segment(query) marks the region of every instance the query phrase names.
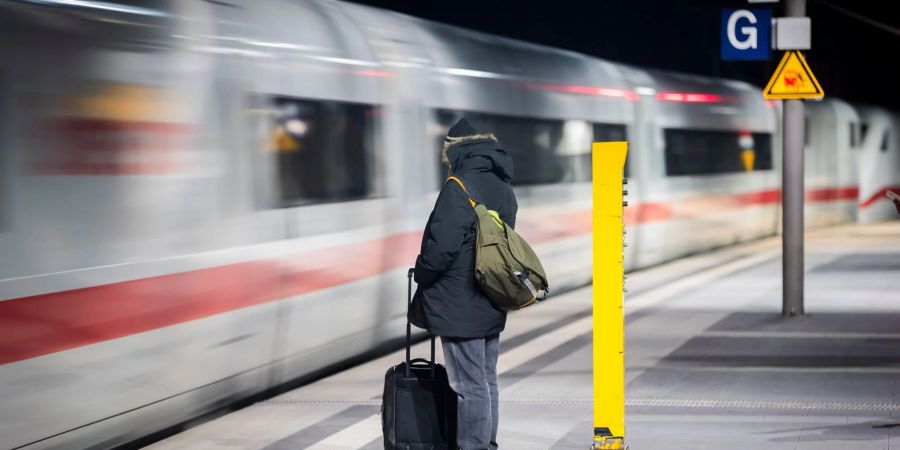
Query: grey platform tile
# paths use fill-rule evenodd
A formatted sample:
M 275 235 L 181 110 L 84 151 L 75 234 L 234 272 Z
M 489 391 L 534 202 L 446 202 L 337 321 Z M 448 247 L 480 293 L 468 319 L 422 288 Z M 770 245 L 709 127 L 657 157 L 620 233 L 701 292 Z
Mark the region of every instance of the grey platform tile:
M 738 438 L 733 438 L 729 439 L 718 439 L 705 442 L 702 446 L 697 449 L 702 450 L 759 450 L 763 449 L 768 450 L 796 450 L 796 444 L 789 442 L 786 443 L 750 441 L 746 439 Z M 852 449 L 843 449 L 850 450 Z
M 547 399 L 591 399 L 593 394 L 592 385 L 593 380 L 590 365 L 592 358 L 591 344 L 587 344 L 532 375 L 518 381 L 511 385 L 505 385 L 502 379 L 500 383 L 501 391 L 501 397 L 505 400 L 542 398 Z
M 705 440 L 689 439 L 644 438 L 628 439 L 627 444 L 630 450 L 699 450 L 705 448 Z
M 552 322 L 532 329 L 520 334 L 507 339 L 502 335 L 500 354 L 502 355 L 506 352 L 526 343 L 540 336 L 550 332 L 577 320 L 591 315 L 592 309 L 588 308 L 577 311 L 576 312 L 562 317 Z
M 591 417 L 577 422 L 572 428 L 567 431 L 565 435 L 554 443 L 548 448 L 555 450 L 578 449 L 583 449 L 588 448 L 593 438 L 593 421 Z
M 359 450 L 382 450 L 384 447 L 384 442 L 383 437 L 378 437 L 367 444 Z
M 756 315 L 739 313 L 723 319 L 710 328 L 721 330 L 719 335 L 693 337 L 663 358 L 656 366 L 650 367 L 628 385 L 630 397 L 657 397 L 713 399 L 782 400 L 786 399 L 853 402 L 889 402 L 898 397 L 897 379 L 900 374 L 900 340 L 889 338 L 828 337 L 823 338 L 752 336 L 757 326 L 786 333 L 825 330 L 838 321 L 828 314 L 811 316 L 790 324 L 780 320 L 772 320 Z M 900 315 L 872 320 L 880 331 L 891 332 L 898 326 Z M 732 330 L 738 328 L 745 334 L 735 337 L 720 334 L 722 330 Z M 863 329 L 862 324 L 856 324 L 852 331 Z M 656 314 L 664 318 L 669 313 L 662 311 Z M 856 319 L 866 321 L 868 317 Z
M 864 442 L 866 443 L 855 441 L 857 442 L 817 442 L 813 443 L 803 442 L 799 442 L 794 448 L 797 450 L 891 450 L 890 443 L 882 442 Z
M 286 437 L 265 447 L 266 450 L 284 450 L 305 448 L 356 423 L 368 418 L 379 411 L 379 407 L 370 405 L 355 405 L 324 418 L 317 422 L 301 429 Z
M 301 408 L 278 406 L 262 406 L 258 404 L 198 425 L 184 432 L 149 446 L 149 448 L 165 450 L 221 449 L 237 450 L 262 448 L 311 425 L 320 421 L 322 417 L 328 417 L 343 409 L 343 405 L 305 405 Z
M 561 407 L 543 407 L 512 405 L 501 406 L 501 419 L 498 440 L 499 448 L 518 449 L 550 449 L 571 430 L 574 424 L 590 418 L 591 414 L 590 408 L 578 407 L 573 408 Z M 590 444 L 589 440 L 579 448 L 587 448 Z
M 745 253 L 726 254 L 719 258 L 708 258 L 710 261 L 700 261 L 699 257 L 696 263 L 689 264 L 685 264 L 675 270 L 665 273 L 658 273 L 651 277 L 645 276 L 629 283 L 628 297 L 637 296 L 652 290 L 659 286 L 680 280 L 680 279 L 693 273 L 702 272 L 708 270 L 745 258 L 749 255 Z
M 648 370 L 627 386 L 628 398 L 659 398 L 704 400 L 779 401 L 838 402 L 864 405 L 858 408 L 861 413 L 876 410 L 887 414 L 891 411 L 884 406 L 867 408 L 866 404 L 881 405 L 894 402 L 897 394 L 896 375 L 867 374 L 863 373 L 843 374 L 791 374 L 767 372 L 749 373 L 714 372 L 676 372 Z
M 784 317 L 773 312 L 736 312 L 729 315 L 709 329 L 715 331 L 803 332 L 839 333 L 871 333 L 900 334 L 900 313 L 869 313 L 862 311 L 848 311 L 840 313 L 823 313 L 813 312 L 801 317 Z M 900 300 L 900 293 L 896 296 Z
M 729 337 L 718 335 L 709 337 L 703 336 L 693 338 L 673 353 L 664 358 L 661 364 L 669 366 L 738 367 L 801 368 L 893 368 L 900 369 L 900 339 L 874 338 L 811 338 Z
M 857 253 L 839 256 L 839 257 L 826 264 L 816 267 L 812 272 L 838 272 L 859 271 L 872 273 L 873 272 L 900 272 L 900 253 L 876 253 Z
M 797 443 L 797 449 L 859 449 L 863 450 L 872 449 L 888 449 L 891 430 L 883 427 L 890 421 L 880 420 L 874 420 L 858 421 L 850 417 L 848 421 L 817 424 L 806 424 L 794 427 L 786 426 L 766 432 L 774 441 L 789 440 Z
M 592 338 L 592 333 L 588 332 L 577 336 L 561 344 L 548 352 L 538 356 L 531 360 L 511 369 L 500 375 L 499 383 L 503 386 L 508 386 L 535 374 L 539 371 L 552 365 L 567 356 L 585 347 L 590 345 Z
M 773 438 L 763 434 L 777 425 L 764 422 L 761 417 L 759 422 L 750 420 L 732 421 L 718 421 L 712 416 L 694 416 L 682 414 L 681 418 L 687 420 L 667 421 L 633 421 L 627 423 L 626 437 L 631 448 L 635 450 L 676 448 L 736 450 L 741 449 L 793 449 L 796 441 L 783 440 L 779 437 Z
M 661 442 L 703 442 L 703 446 L 695 448 L 726 449 L 793 448 L 877 449 L 887 448 L 896 423 L 888 419 L 880 419 L 837 416 L 833 417 L 817 416 L 813 417 L 795 416 L 756 416 L 738 415 L 730 417 L 711 414 L 654 414 L 645 416 L 632 413 L 627 424 L 627 436 L 633 449 L 647 448 L 652 449 L 669 447 L 653 447 Z

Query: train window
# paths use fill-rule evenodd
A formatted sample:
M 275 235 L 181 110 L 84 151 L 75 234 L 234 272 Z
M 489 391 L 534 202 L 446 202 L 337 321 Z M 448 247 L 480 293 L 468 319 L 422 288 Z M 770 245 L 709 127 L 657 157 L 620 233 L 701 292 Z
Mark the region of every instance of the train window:
M 438 125 L 435 129 L 438 133 L 438 145 L 441 146 L 443 133 L 460 117 L 464 115 L 481 133 L 493 133 L 514 159 L 514 173 L 513 184 L 520 185 L 551 183 L 562 181 L 564 177 L 564 169 L 555 156 L 554 149 L 561 143 L 562 137 L 563 122 L 509 116 L 441 110 L 437 114 Z M 446 172 L 446 168 L 441 166 L 440 171 L 442 177 Z
M 751 133 L 752 143 L 752 150 L 754 154 L 754 161 L 752 170 L 772 170 L 773 166 L 772 157 L 772 135 L 767 133 Z M 742 148 L 742 153 L 746 150 Z
M 377 106 L 333 101 L 311 100 L 280 97 L 256 96 L 251 110 L 256 116 L 256 146 L 272 155 L 277 170 L 270 175 L 275 180 L 275 207 L 287 207 L 307 204 L 346 201 L 374 196 L 374 119 L 380 110 Z
M 742 172 L 752 170 L 772 170 L 771 135 L 766 133 L 748 133 L 744 132 L 678 129 L 664 129 L 666 174 L 670 176 L 687 175 L 701 175 Z
M 590 135 L 588 135 L 588 139 L 580 143 L 577 147 L 577 154 L 565 156 L 560 156 L 569 176 L 565 181 L 583 182 L 592 180 L 591 151 L 591 142 L 598 142 L 626 141 L 627 137 L 626 126 L 619 124 L 594 123 L 590 124 Z M 623 175 L 626 179 L 629 175 L 629 161 L 626 159 Z M 567 136 L 574 134 L 569 132 L 571 127 L 567 127 L 566 131 Z M 567 121 L 567 126 L 571 123 Z M 576 123 L 585 123 L 577 121 Z
M 591 180 L 590 152 L 592 140 L 625 140 L 625 126 L 614 124 L 595 124 L 580 120 L 564 120 L 540 119 L 447 110 L 438 110 L 435 115 L 436 122 L 431 129 L 438 147 L 442 146 L 444 133 L 459 118 L 464 116 L 482 133 L 493 133 L 501 144 L 512 155 L 514 162 L 513 185 L 527 185 L 569 182 L 582 182 Z M 446 168 L 442 164 L 439 168 L 439 180 L 446 176 Z
M 864 142 L 868 131 L 868 124 L 864 122 L 860 122 L 860 131 L 859 142 L 861 146 Z
M 581 120 L 565 120 L 563 126 L 563 137 L 556 149 L 556 158 L 564 173 L 561 182 L 587 182 L 592 180 L 592 169 L 591 162 L 592 142 L 626 141 L 626 126 L 618 124 L 592 123 Z M 624 176 L 628 177 L 628 162 L 626 161 Z
M 627 141 L 627 133 L 624 125 L 612 124 L 594 124 L 593 142 L 623 141 Z M 626 178 L 630 176 L 630 159 L 626 158 L 623 176 Z M 590 168 L 590 158 L 588 158 L 586 163 Z
M 602 142 L 625 141 L 627 140 L 625 126 L 616 124 L 599 124 L 595 123 L 593 126 L 593 142 Z
M 886 130 L 883 134 L 883 135 L 880 146 L 880 151 L 884 153 L 886 153 L 888 149 L 889 145 L 889 132 Z
M 849 126 L 849 145 L 851 149 L 857 148 L 857 136 L 856 138 L 857 124 L 850 121 Z

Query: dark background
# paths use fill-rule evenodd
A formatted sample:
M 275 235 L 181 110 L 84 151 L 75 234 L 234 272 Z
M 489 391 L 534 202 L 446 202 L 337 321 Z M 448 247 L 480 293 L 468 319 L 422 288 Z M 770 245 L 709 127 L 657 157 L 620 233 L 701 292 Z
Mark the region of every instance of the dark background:
M 772 4 L 751 4 L 746 1 L 722 0 L 589 0 L 581 1 L 559 0 L 528 1 L 518 0 L 405 0 L 352 0 L 356 2 L 389 9 L 432 20 L 536 43 L 572 50 L 617 62 L 711 76 L 741 79 L 763 88 L 781 57 L 781 51 L 773 51 L 771 61 L 720 61 L 720 15 L 723 8 L 772 8 L 774 17 L 783 16 L 785 0 Z M 827 96 L 857 102 L 877 104 L 900 111 L 900 1 L 807 0 L 807 14 L 812 20 L 812 50 L 803 52 Z M 894 28 L 894 32 L 886 31 L 839 11 L 839 7 Z

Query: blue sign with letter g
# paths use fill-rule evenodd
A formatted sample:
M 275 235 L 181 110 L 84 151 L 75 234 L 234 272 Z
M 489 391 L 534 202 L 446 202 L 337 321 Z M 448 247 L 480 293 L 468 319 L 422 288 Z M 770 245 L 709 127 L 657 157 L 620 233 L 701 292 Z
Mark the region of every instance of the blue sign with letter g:
M 758 8 L 750 9 L 723 9 L 721 19 L 721 60 L 766 60 L 770 58 L 770 40 L 772 13 L 770 9 Z

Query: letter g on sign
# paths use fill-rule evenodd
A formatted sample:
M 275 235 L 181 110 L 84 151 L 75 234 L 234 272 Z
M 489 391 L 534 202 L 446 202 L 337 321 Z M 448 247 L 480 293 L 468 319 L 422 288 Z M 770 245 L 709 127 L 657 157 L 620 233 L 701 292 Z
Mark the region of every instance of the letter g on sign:
M 739 29 L 745 39 L 740 40 L 736 34 L 737 23 L 741 19 L 746 19 L 752 25 L 757 24 L 757 18 L 751 11 L 744 9 L 733 11 L 727 22 L 727 37 L 731 45 L 735 48 L 740 50 L 744 50 L 752 48 L 756 49 L 758 45 L 757 32 L 756 27 L 750 26 L 743 26 Z
M 770 41 L 772 21 L 772 10 L 768 8 L 723 8 L 720 17 L 720 44 L 722 60 L 768 60 L 770 56 Z

